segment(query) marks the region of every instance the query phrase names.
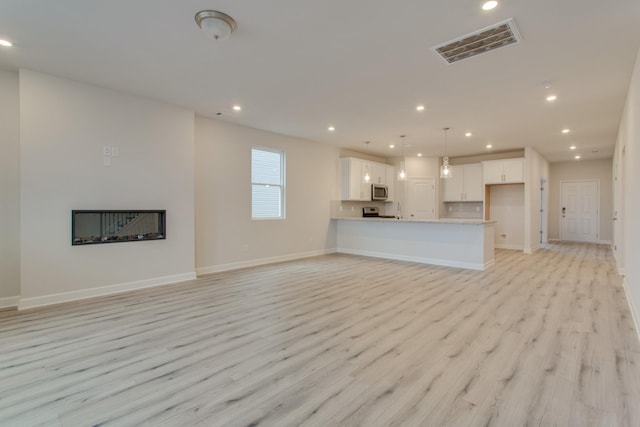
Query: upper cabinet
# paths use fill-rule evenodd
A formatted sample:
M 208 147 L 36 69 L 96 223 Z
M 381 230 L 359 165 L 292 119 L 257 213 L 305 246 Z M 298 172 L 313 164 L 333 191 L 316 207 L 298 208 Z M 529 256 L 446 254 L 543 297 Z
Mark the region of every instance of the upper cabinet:
M 520 183 L 524 182 L 524 175 L 523 158 L 512 158 L 514 159 L 509 159 L 486 161 L 482 162 L 483 170 L 484 184 L 495 184 L 516 183 Z
M 371 184 L 376 184 L 387 185 L 388 189 L 388 197 L 387 201 L 393 201 L 394 187 L 394 170 L 393 166 L 375 162 L 363 160 L 358 158 L 349 157 L 340 159 L 340 196 L 341 200 L 356 201 L 371 201 Z M 370 179 L 367 183 L 365 176 L 368 171 Z
M 365 169 L 365 160 L 354 158 L 340 158 L 340 170 L 341 200 L 357 200 L 362 201 L 371 200 L 370 188 L 370 183 L 366 183 L 364 179 Z
M 395 182 L 396 178 L 395 173 L 395 168 L 390 165 L 385 165 L 386 184 L 388 189 L 388 193 L 387 202 L 393 202 L 395 195 Z
M 482 166 L 479 162 L 475 164 L 469 164 L 465 165 L 451 166 L 451 177 L 443 180 L 443 202 L 483 202 L 483 192 L 482 177 L 483 179 Z

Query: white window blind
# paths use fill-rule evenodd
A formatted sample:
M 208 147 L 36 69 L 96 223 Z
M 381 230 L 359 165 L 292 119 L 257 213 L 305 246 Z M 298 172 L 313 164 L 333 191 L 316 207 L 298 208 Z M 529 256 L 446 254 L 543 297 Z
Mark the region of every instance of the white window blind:
M 252 148 L 251 170 L 252 192 L 252 219 L 265 219 L 284 218 L 284 152 L 259 148 Z

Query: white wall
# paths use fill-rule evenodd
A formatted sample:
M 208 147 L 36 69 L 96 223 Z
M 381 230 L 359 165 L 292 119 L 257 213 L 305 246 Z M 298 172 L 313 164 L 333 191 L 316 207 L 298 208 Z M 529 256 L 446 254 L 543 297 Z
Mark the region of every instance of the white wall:
M 530 147 L 525 147 L 525 154 L 524 172 L 525 186 L 524 193 L 525 200 L 524 209 L 524 252 L 531 253 L 538 249 L 540 245 L 540 234 L 541 226 L 540 211 L 542 198 L 541 185 L 541 180 L 549 181 L 549 163 L 536 151 Z M 548 207 L 548 191 L 544 195 Z
M 636 166 L 640 164 L 640 124 L 638 120 L 640 116 L 640 54 L 634 68 L 631 82 L 619 131 L 615 154 L 618 162 L 622 160 L 624 164 L 619 181 L 622 190 L 621 197 L 624 201 L 620 234 L 624 235 L 624 250 L 616 256 L 624 256 L 625 286 L 634 314 L 637 329 L 640 321 L 638 317 L 640 306 L 640 245 L 640 184 L 640 169 Z
M 524 250 L 525 231 L 524 227 L 525 201 L 524 184 L 501 184 L 489 186 L 490 190 L 490 219 L 496 221 L 495 228 L 495 248 L 514 249 Z
M 612 174 L 612 159 L 592 160 L 551 163 L 550 167 L 549 204 L 549 239 L 560 239 L 560 182 L 568 180 L 599 180 L 600 203 L 599 208 L 599 240 L 611 242 L 613 235 L 613 207 Z
M 17 305 L 20 288 L 20 264 L 19 203 L 20 199 L 19 170 L 19 153 L 20 149 L 19 138 L 19 92 L 18 73 L 0 71 L 0 308 Z
M 194 278 L 194 114 L 189 111 L 148 100 L 26 70 L 20 70 L 20 117 L 21 163 L 20 172 L 21 208 L 21 306 L 31 306 L 85 297 L 122 290 Z M 163 240 L 83 246 L 71 246 L 71 209 L 167 209 L 167 239 Z M 111 167 L 103 167 L 103 145 L 118 146 L 121 156 L 113 159 Z
M 196 156 L 196 264 L 198 273 L 204 273 L 335 251 L 336 245 L 335 225 L 330 219 L 330 200 L 338 199 L 337 186 L 339 150 L 335 147 L 237 125 L 222 121 L 196 116 Z M 251 186 L 250 151 L 253 145 L 284 150 L 286 157 L 286 220 L 251 220 Z

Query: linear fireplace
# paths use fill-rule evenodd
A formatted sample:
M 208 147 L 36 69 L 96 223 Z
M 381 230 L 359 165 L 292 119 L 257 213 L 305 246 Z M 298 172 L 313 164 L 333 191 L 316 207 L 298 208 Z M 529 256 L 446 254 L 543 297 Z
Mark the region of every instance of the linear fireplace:
M 166 239 L 166 210 L 72 210 L 72 245 L 81 245 Z

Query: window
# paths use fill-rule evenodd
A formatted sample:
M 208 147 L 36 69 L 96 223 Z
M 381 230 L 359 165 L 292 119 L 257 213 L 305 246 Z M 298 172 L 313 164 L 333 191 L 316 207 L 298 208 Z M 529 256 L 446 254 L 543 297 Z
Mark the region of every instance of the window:
M 251 170 L 252 192 L 252 219 L 276 219 L 285 217 L 284 206 L 284 175 L 285 157 L 284 152 L 260 148 L 252 148 Z

